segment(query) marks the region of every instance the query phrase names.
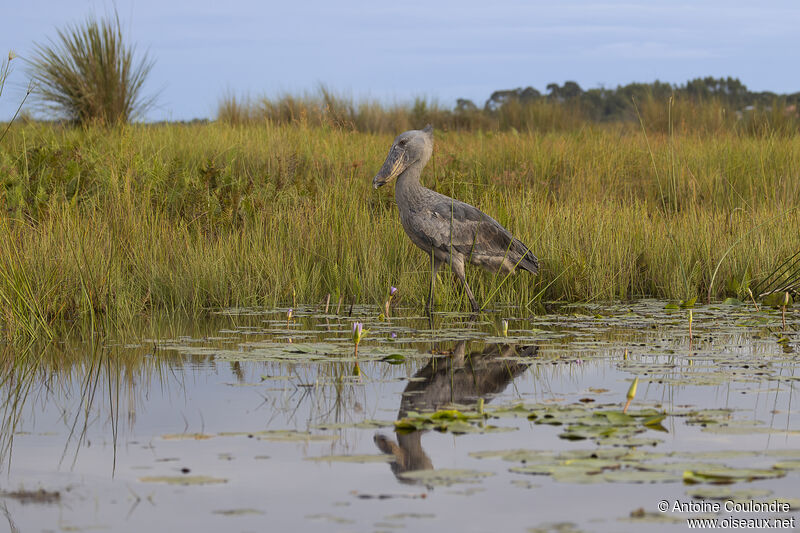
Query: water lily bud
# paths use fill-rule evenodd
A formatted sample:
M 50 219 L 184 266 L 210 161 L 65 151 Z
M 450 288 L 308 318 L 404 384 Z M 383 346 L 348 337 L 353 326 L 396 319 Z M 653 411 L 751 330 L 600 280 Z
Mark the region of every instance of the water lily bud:
M 362 337 L 365 332 L 363 330 L 363 324 L 360 322 L 355 322 L 353 325 L 353 341 L 357 346 L 362 338 Z
M 628 391 L 627 394 L 627 399 L 632 401 L 636 394 L 638 382 L 638 377 L 636 377 L 630 386 Z

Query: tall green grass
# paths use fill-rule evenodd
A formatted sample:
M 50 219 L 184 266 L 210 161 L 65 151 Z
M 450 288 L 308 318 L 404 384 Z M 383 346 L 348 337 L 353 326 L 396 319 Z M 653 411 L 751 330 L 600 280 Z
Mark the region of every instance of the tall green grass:
M 113 129 L 34 124 L 14 126 L 0 147 L 0 319 L 5 337 L 58 336 L 71 332 L 121 331 L 138 318 L 152 316 L 202 318 L 216 308 L 231 306 L 269 306 L 293 301 L 315 303 L 325 299 L 383 304 L 389 285 L 397 286 L 404 303 L 423 308 L 429 281 L 428 258 L 404 236 L 390 187 L 374 191 L 370 184 L 395 134 L 366 134 L 328 124 L 277 123 L 266 121 L 256 124 L 126 126 Z M 540 300 L 601 300 L 647 296 L 684 299 L 699 295 L 718 299 L 744 289 L 737 280 L 765 278 L 800 248 L 800 137 L 777 134 L 750 136 L 732 132 L 663 134 L 622 126 L 586 126 L 570 132 L 437 132 L 434 156 L 422 176 L 425 185 L 478 206 L 498 220 L 532 248 L 543 264 L 540 276 L 517 275 L 505 281 L 471 268 L 467 279 L 481 300 L 493 294 L 490 304 L 509 303 L 532 307 Z M 441 273 L 437 305 L 450 309 L 466 308 L 460 286 Z

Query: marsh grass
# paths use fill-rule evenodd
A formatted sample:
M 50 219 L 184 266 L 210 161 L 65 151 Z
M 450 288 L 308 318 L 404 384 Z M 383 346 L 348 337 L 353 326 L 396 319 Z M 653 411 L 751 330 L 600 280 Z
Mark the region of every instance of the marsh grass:
M 340 129 L 349 131 L 378 132 L 388 133 L 404 131 L 413 128 L 415 124 L 436 123 L 446 128 L 472 126 L 479 122 L 490 128 L 495 123 L 460 114 L 455 115 L 434 101 L 419 96 L 410 104 L 400 103 L 386 105 L 374 100 L 355 100 L 336 93 L 321 83 L 316 90 L 299 95 L 285 94 L 276 98 L 240 96 L 233 92 L 224 93 L 217 106 L 217 120 L 230 125 L 248 125 L 268 123 L 275 125 L 286 124 Z
M 648 131 L 655 134 L 706 135 L 731 135 L 764 137 L 796 135 L 800 130 L 800 118 L 794 106 L 787 105 L 786 99 L 776 96 L 774 100 L 740 109 L 717 97 L 698 99 L 681 93 L 659 96 L 645 92 L 642 98 L 624 101 L 627 110 L 614 118 L 599 119 L 587 103 L 576 100 L 561 101 L 550 97 L 531 100 L 509 99 L 499 106 L 485 107 L 457 104 L 452 110 L 431 99 L 417 97 L 411 102 L 400 102 L 388 105 L 374 100 L 357 100 L 320 85 L 316 90 L 299 95 L 287 94 L 276 97 L 256 97 L 239 95 L 230 91 L 223 94 L 217 105 L 217 120 L 231 125 L 287 124 L 333 128 L 370 133 L 396 134 L 431 122 L 441 131 L 470 131 L 477 132 L 508 131 L 513 133 L 532 132 L 574 132 L 600 125 L 611 125 L 633 133 L 641 122 L 646 124 Z
M 273 306 L 280 303 L 333 301 L 375 303 L 376 315 L 383 309 L 387 287 L 397 286 L 404 303 L 423 307 L 429 289 L 429 259 L 406 238 L 400 225 L 391 187 L 375 191 L 369 186 L 395 134 L 365 134 L 332 125 L 277 124 L 265 121 L 256 125 L 175 125 L 72 128 L 54 125 L 30 124 L 12 128 L 0 148 L 0 295 L 3 333 L 9 338 L 56 337 L 74 332 L 91 336 L 126 331 L 139 317 L 156 316 L 197 319 L 228 306 Z M 436 150 L 422 180 L 427 186 L 478 206 L 505 225 L 534 251 L 543 264 L 538 277 L 521 273 L 505 280 L 471 268 L 466 275 L 478 298 L 490 307 L 507 302 L 533 309 L 540 300 L 585 301 L 651 296 L 687 300 L 698 295 L 743 297 L 747 287 L 731 280 L 763 280 L 800 249 L 800 138 L 782 135 L 647 133 L 616 126 L 587 126 L 571 132 L 436 132 Z M 436 287 L 439 308 L 467 308 L 464 294 L 445 268 Z

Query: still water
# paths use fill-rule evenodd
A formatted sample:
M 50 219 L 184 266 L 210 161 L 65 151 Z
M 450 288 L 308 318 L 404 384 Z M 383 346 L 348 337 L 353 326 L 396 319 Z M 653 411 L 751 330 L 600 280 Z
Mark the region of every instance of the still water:
M 642 302 L 562 308 L 553 314 L 529 316 L 514 308 L 479 316 L 442 313 L 430 320 L 409 309 L 395 308 L 389 320 L 379 319 L 380 310 L 366 306 L 325 314 L 314 308 L 287 310 L 229 309 L 204 326 L 145 335 L 137 344 L 57 346 L 27 358 L 4 383 L 2 456 L 6 471 L 0 486 L 0 531 L 460 531 L 685 531 L 688 518 L 797 520 L 800 503 L 800 421 L 797 408 L 799 319 L 790 309 L 784 329 L 781 312 L 742 305 L 696 306 L 690 326 L 688 309 L 665 309 L 666 302 Z M 765 513 L 726 509 L 726 501 L 773 504 Z M 355 358 L 351 327 L 358 320 L 367 331 Z M 633 379 L 639 378 L 634 397 L 623 415 Z

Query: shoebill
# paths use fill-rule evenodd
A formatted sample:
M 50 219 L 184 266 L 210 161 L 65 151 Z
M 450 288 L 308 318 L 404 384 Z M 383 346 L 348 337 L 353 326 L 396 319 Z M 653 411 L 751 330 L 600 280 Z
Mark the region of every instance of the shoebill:
M 473 311 L 480 309 L 465 277 L 465 262 L 477 265 L 491 272 L 509 273 L 521 269 L 535 274 L 538 270 L 539 261 L 526 245 L 516 238 L 498 222 L 475 207 L 424 187 L 420 182 L 420 176 L 433 151 L 433 128 L 428 124 L 424 129 L 407 131 L 397 136 L 383 165 L 373 180 L 373 185 L 376 189 L 396 178 L 395 197 L 402 225 L 408 237 L 432 259 L 432 275 L 427 308 L 433 310 L 436 273 L 443 263 L 447 262 L 463 285 Z

